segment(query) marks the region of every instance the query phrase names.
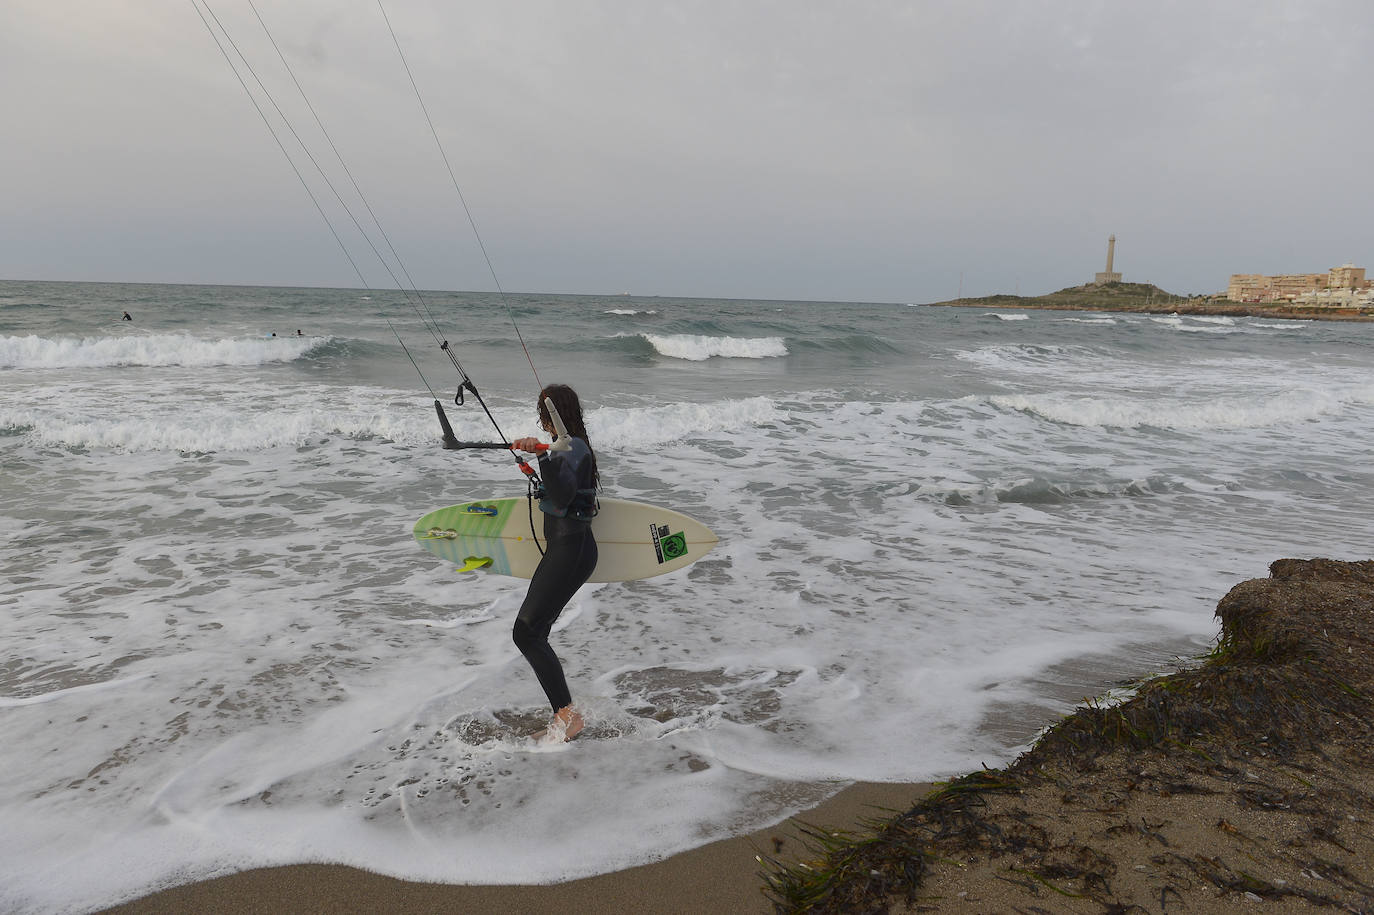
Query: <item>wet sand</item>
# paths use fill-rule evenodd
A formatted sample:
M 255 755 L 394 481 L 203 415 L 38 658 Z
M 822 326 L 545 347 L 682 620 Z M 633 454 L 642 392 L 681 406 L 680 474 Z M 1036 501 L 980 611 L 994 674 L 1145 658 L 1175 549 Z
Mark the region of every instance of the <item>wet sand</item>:
M 555 885 L 453 885 L 409 882 L 342 865 L 308 864 L 253 870 L 173 888 L 105 910 L 116 915 L 171 915 L 191 912 L 260 915 L 268 913 L 390 913 L 394 915 L 447 912 L 500 913 L 601 912 L 700 915 L 704 913 L 770 913 L 774 909 L 763 893 L 761 854 L 788 862 L 807 858 L 800 831 L 805 824 L 858 831 L 866 820 L 885 819 L 909 808 L 933 788 L 930 784 L 856 783 L 811 810 L 781 824 L 743 836 L 716 841 L 651 864 Z

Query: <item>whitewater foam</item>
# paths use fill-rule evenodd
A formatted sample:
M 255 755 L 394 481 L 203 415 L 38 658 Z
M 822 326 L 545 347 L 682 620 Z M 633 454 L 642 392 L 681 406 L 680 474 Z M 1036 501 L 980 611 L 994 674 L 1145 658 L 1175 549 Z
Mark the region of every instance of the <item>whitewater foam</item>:
M 61 385 L 27 393 L 21 404 L 0 399 L 0 427 L 23 431 L 31 440 L 63 448 L 110 449 L 126 452 L 172 451 L 197 453 L 254 451 L 287 446 L 302 446 L 319 439 L 339 436 L 355 439 L 381 438 L 415 445 L 435 438 L 433 419 L 416 410 L 413 394 L 366 388 L 344 389 L 302 385 L 285 388 L 260 382 L 243 383 L 230 390 L 207 391 L 208 401 L 187 410 L 184 391 L 165 391 L 159 386 L 111 382 L 102 389 L 100 398 L 93 400 L 83 385 Z M 111 403 L 119 403 L 119 410 L 108 409 Z
M 90 403 L 82 387 L 65 385 L 27 394 L 24 407 L 0 400 L 0 428 L 45 445 L 74 449 L 108 449 L 127 453 L 148 452 L 214 453 L 264 451 L 279 448 L 318 445 L 336 437 L 360 442 L 377 440 L 412 446 L 431 444 L 436 438 L 436 421 L 408 392 L 390 392 L 373 388 L 329 389 L 298 385 L 289 390 L 255 383 L 218 395 L 214 401 L 191 410 L 180 409 L 180 395 L 165 397 L 143 386 L 110 385 L 102 394 L 122 404 L 116 416 L 106 409 L 107 400 Z M 601 407 L 589 411 L 597 447 L 618 449 L 732 435 L 743 428 L 778 423 L 786 418 L 771 398 L 757 397 L 702 403 L 675 403 L 637 407 Z M 493 406 L 494 414 L 501 428 L 516 430 L 513 436 L 541 434 L 526 407 Z M 491 433 L 475 428 L 474 437 L 489 438 Z
M 1132 398 L 1074 395 L 1016 395 L 991 397 L 988 402 L 1005 409 L 1029 411 L 1054 422 L 1086 427 L 1151 428 L 1192 431 L 1214 429 L 1256 429 L 1291 425 L 1312 420 L 1341 409 L 1341 403 L 1328 393 L 1309 390 L 1296 390 L 1266 395 L 1212 397 L 1205 400 L 1153 404 Z
M 785 356 L 789 352 L 782 337 L 744 338 L 684 334 L 670 335 L 641 334 L 643 338 L 662 356 L 692 361 L 703 361 L 714 357 L 759 359 Z
M 598 408 L 589 414 L 597 430 L 597 446 L 618 449 L 630 449 L 650 445 L 661 445 L 679 441 L 722 437 L 728 439 L 745 429 L 784 422 L 788 416 L 771 398 L 757 397 L 696 404 L 688 403 L 674 403 L 633 408 Z
M 284 337 L 205 339 L 183 334 L 159 334 L 85 338 L 63 337 L 46 338 L 33 335 L 0 337 L 0 369 L 39 369 L 129 367 L 171 367 L 248 366 L 287 362 L 299 359 L 316 347 L 328 343 L 328 338 L 308 337 Z

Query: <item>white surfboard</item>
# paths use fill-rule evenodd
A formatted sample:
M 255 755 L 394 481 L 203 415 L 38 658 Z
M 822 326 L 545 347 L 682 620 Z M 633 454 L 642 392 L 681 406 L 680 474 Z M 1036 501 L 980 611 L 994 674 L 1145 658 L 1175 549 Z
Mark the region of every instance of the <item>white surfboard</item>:
M 543 513 L 524 496 L 467 502 L 433 511 L 417 520 L 413 532 L 417 541 L 428 551 L 456 565 L 459 571 L 480 570 L 529 579 L 540 561 L 543 542 Z M 718 539 L 705 525 L 679 512 L 643 503 L 613 499 L 599 499 L 600 511 L 591 524 L 598 548 L 598 562 L 589 582 L 604 582 L 638 580 L 672 572 L 700 559 L 718 543 Z

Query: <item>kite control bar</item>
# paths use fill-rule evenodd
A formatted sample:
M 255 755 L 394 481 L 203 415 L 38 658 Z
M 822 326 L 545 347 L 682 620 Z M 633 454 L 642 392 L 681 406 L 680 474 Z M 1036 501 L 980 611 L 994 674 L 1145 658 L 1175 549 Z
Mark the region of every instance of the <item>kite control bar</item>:
M 512 450 L 512 444 L 505 442 L 471 442 L 458 440 L 454 434 L 441 402 L 436 399 L 435 404 L 436 411 L 443 433 L 443 449 L 450 450 L 484 449 L 497 450 Z M 539 450 L 541 453 L 552 446 L 542 445 Z
M 520 471 L 538 482 L 537 474 L 529 464 L 515 452 L 515 444 L 507 442 L 470 442 L 458 440 L 454 434 L 441 402 L 436 399 L 435 408 L 443 433 L 443 449 L 450 450 L 484 449 L 489 450 L 507 450 L 515 455 Z M 556 439 L 552 444 L 536 443 L 534 451 L 538 454 L 571 450 L 570 436 L 561 416 L 551 398 L 546 397 L 544 403 L 556 433 Z
M 442 429 L 443 437 L 443 449 L 448 450 L 465 450 L 470 449 L 513 450 L 513 444 L 508 442 L 470 442 L 457 440 L 440 401 L 435 400 L 436 413 Z M 558 411 L 551 398 L 546 397 L 544 401 L 557 435 L 557 440 L 551 444 L 539 444 L 536 449 L 536 453 L 567 451 L 571 449 L 570 436 Z
M 472 442 L 455 440 L 451 443 L 444 443 L 445 450 L 452 450 L 483 449 L 490 450 L 508 450 L 513 447 L 513 443 L 493 442 Z M 552 447 L 541 443 L 537 450 L 541 453 Z

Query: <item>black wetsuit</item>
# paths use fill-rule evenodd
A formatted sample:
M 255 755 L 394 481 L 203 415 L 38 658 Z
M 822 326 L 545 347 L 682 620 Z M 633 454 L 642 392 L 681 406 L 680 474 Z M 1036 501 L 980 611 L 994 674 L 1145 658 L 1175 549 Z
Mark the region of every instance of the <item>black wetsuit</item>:
M 544 513 L 544 554 L 533 576 L 525 599 L 513 627 L 514 642 L 530 664 L 555 711 L 570 704 L 571 698 L 560 662 L 548 641 L 548 635 L 558 616 L 577 590 L 591 575 L 597 563 L 598 551 L 591 529 L 591 518 L 596 514 L 595 483 L 591 451 L 584 440 L 570 436 L 571 451 L 545 453 L 539 457 L 539 467 L 544 487 L 539 509 Z

